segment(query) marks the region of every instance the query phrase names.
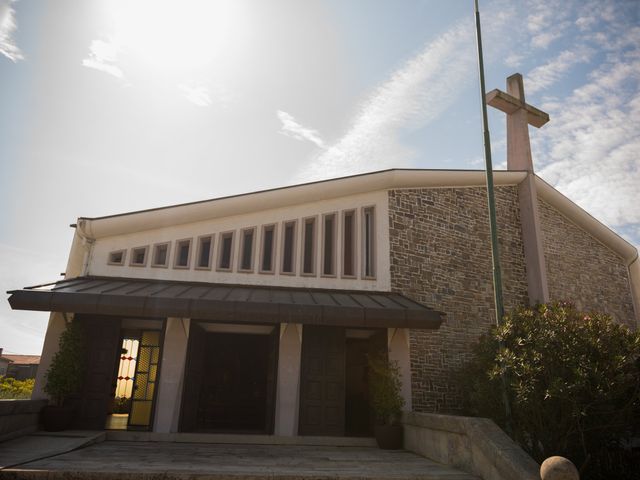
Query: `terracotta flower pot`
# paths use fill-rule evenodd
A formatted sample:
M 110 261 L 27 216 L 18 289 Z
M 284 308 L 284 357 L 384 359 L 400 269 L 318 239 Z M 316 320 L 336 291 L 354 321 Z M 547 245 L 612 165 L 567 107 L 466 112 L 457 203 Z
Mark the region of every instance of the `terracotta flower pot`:
M 41 409 L 41 422 L 45 431 L 60 431 L 68 429 L 70 427 L 74 411 L 72 407 L 66 406 L 61 406 L 47 405 Z
M 401 449 L 403 446 L 403 425 L 376 425 L 374 429 L 376 441 L 380 449 L 392 450 Z

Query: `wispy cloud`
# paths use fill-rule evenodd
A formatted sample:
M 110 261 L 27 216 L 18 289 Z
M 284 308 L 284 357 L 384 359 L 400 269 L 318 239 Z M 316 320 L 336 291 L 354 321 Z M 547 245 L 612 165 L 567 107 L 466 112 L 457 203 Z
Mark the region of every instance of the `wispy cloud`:
M 511 68 L 516 68 L 520 66 L 522 62 L 525 57 L 523 54 L 515 53 L 510 53 L 504 60 L 505 65 L 506 65 Z
M 25 58 L 13 39 L 13 34 L 17 28 L 17 24 L 15 18 L 15 10 L 12 5 L 16 0 L 0 0 L 0 53 L 12 61 L 16 62 Z
M 433 120 L 457 98 L 459 89 L 473 78 L 468 72 L 474 70 L 473 28 L 465 22 L 453 27 L 436 40 L 426 45 L 421 52 L 396 71 L 389 79 L 378 87 L 361 106 L 348 132 L 335 144 L 313 159 L 300 176 L 306 179 L 316 179 L 349 174 L 401 165 L 412 157 L 413 152 L 402 144 L 398 138 L 401 131 L 423 126 Z
M 640 123 L 640 58 L 628 63 L 618 62 L 604 65 L 592 73 L 591 82 L 578 89 L 564 102 L 552 103 L 544 107 L 548 109 L 554 122 L 553 128 L 542 131 L 539 146 L 543 152 L 541 174 L 560 190 L 599 218 L 613 226 L 640 225 L 640 188 L 640 133 L 637 128 Z
M 212 102 L 210 94 L 208 88 L 202 85 L 196 85 L 183 83 L 178 85 L 179 90 L 181 91 L 187 100 L 198 106 L 205 107 L 210 106 Z
M 119 47 L 115 41 L 93 40 L 90 46 L 89 58 L 83 58 L 82 65 L 86 67 L 98 70 L 113 76 L 119 79 L 123 79 L 124 76 L 122 71 L 116 64 L 118 57 L 118 53 Z
M 325 144 L 317 131 L 303 126 L 297 122 L 293 116 L 286 112 L 278 110 L 277 115 L 282 124 L 281 128 L 279 132 L 284 135 L 300 140 L 306 140 L 311 142 L 321 148 L 326 148 Z
M 576 49 L 563 52 L 545 65 L 531 71 L 528 77 L 528 92 L 540 91 L 569 73 L 570 67 L 583 62 L 588 67 L 598 52 L 604 59 L 592 69 L 585 83 L 572 91 L 568 96 L 560 98 L 547 98 L 542 108 L 549 112 L 552 123 L 532 136 L 537 157 L 539 174 L 561 191 L 598 218 L 632 238 L 640 232 L 640 188 L 640 133 L 637 128 L 640 123 L 640 29 L 633 21 L 634 2 L 597 0 L 582 2 L 567 2 L 565 10 L 577 11 L 575 26 L 579 31 L 586 50 Z M 549 8 L 549 2 L 540 2 L 539 8 Z M 598 12 L 597 17 L 593 17 L 594 10 Z
M 589 62 L 593 52 L 590 48 L 584 47 L 580 47 L 573 50 L 566 50 L 559 53 L 556 57 L 544 64 L 533 69 L 527 76 L 527 91 L 530 93 L 535 93 L 552 85 L 563 78 L 576 64 Z
M 526 20 L 526 26 L 528 31 L 531 35 L 530 40 L 531 46 L 535 49 L 546 49 L 555 41 L 562 37 L 566 32 L 570 26 L 570 22 L 566 20 L 569 15 L 571 5 L 565 0 L 548 0 L 544 1 L 536 0 L 528 0 L 526 6 L 529 13 Z

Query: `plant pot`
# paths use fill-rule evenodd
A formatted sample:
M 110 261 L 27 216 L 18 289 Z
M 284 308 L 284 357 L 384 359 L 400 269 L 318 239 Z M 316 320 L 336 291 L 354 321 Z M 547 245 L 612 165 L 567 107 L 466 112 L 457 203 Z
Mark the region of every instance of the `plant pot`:
M 403 448 L 403 425 L 376 425 L 374 429 L 375 437 L 379 448 L 389 450 L 395 450 Z
M 41 422 L 45 431 L 60 431 L 68 429 L 70 427 L 73 417 L 74 409 L 69 406 L 61 406 L 47 405 L 41 409 Z

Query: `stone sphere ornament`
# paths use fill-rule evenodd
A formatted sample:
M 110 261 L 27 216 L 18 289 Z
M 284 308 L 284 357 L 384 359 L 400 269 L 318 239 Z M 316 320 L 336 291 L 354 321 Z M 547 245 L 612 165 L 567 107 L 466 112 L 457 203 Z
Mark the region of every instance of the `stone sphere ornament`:
M 578 471 L 574 464 L 569 460 L 560 456 L 553 456 L 546 459 L 542 464 L 540 470 L 540 475 L 542 480 L 579 480 L 580 476 Z

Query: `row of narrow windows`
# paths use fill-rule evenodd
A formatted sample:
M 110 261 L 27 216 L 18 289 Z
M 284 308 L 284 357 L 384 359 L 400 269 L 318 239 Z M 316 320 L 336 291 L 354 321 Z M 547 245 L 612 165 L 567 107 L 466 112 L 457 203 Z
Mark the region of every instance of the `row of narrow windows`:
M 315 276 L 319 271 L 322 276 L 337 276 L 339 266 L 341 276 L 347 278 L 357 278 L 357 244 L 358 212 L 361 216 L 361 277 L 366 278 L 375 278 L 375 216 L 374 207 L 367 207 L 360 210 L 346 210 L 340 213 L 330 213 L 322 215 L 319 220 L 317 216 L 261 226 L 257 268 L 260 273 L 276 273 L 277 252 L 280 251 L 278 270 L 280 274 L 297 275 L 296 259 L 300 259 L 300 275 Z M 217 240 L 217 251 L 214 252 L 216 233 L 197 237 L 195 244 L 195 261 L 192 257 L 194 252 L 193 238 L 189 238 L 175 241 L 172 268 L 177 269 L 190 269 L 193 263 L 194 269 L 211 270 L 214 264 L 217 271 L 233 271 L 234 262 L 235 242 L 241 242 L 237 252 L 236 271 L 241 272 L 254 272 L 255 253 L 258 242 L 256 226 L 234 231 L 219 233 Z M 130 249 L 129 266 L 146 267 L 148 262 L 153 267 L 168 268 L 172 241 Z M 128 250 L 111 251 L 107 262 L 111 265 L 125 265 Z M 318 239 L 320 239 L 321 255 L 320 265 L 316 266 Z M 298 235 L 303 236 L 300 243 L 301 253 L 297 255 Z M 340 222 L 340 238 L 338 239 L 338 222 Z

